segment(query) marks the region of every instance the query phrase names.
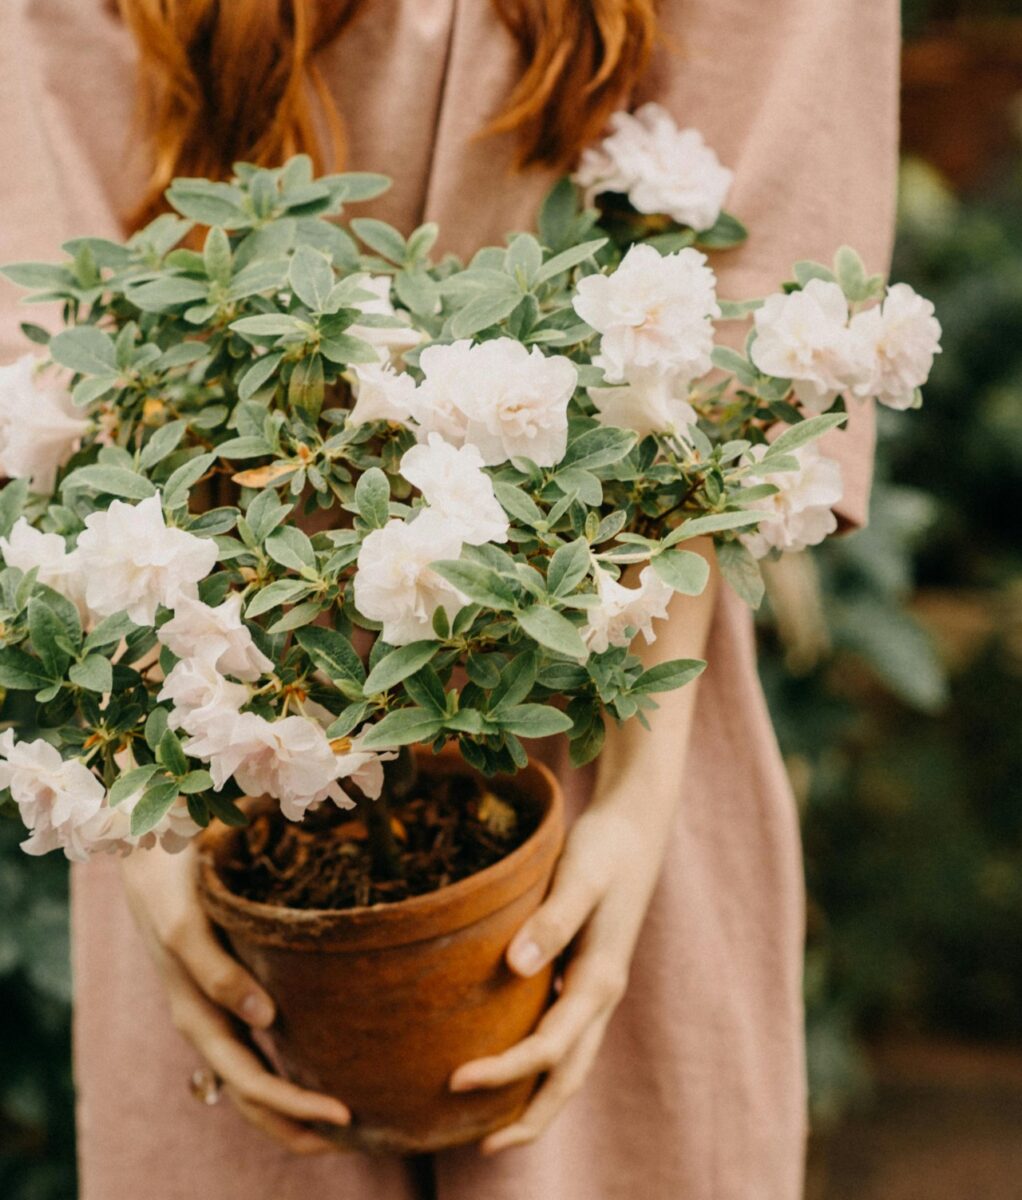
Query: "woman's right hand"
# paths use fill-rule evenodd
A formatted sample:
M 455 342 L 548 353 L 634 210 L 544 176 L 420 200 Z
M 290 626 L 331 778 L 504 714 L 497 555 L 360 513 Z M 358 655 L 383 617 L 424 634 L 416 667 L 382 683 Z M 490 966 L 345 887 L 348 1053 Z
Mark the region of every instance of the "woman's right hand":
M 336 1145 L 307 1126 L 310 1121 L 347 1126 L 351 1117 L 344 1105 L 331 1097 L 305 1090 L 270 1072 L 242 1028 L 267 1028 L 274 1019 L 274 1003 L 243 966 L 224 949 L 200 906 L 195 883 L 195 861 L 193 848 L 173 856 L 158 848 L 134 852 L 122 861 L 122 873 L 129 905 L 167 991 L 172 1021 L 222 1082 L 223 1089 L 242 1115 L 252 1124 L 296 1154 L 314 1154 L 338 1150 Z

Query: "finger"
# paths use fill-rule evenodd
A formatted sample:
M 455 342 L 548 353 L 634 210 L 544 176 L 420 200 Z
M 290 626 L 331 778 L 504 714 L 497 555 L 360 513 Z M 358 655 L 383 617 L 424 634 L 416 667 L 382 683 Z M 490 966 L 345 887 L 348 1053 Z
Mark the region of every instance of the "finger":
M 610 1013 L 590 1026 L 564 1059 L 550 1074 L 536 1093 L 522 1117 L 512 1125 L 491 1135 L 482 1142 L 481 1149 L 484 1154 L 492 1154 L 504 1149 L 525 1144 L 535 1139 L 546 1129 L 568 1100 L 579 1091 L 593 1065 L 601 1044 Z
M 270 1072 L 256 1052 L 238 1038 L 236 1030 L 222 1010 L 214 1006 L 192 987 L 189 995 L 187 981 L 181 980 L 173 998 L 175 1023 L 215 1073 L 244 1100 L 298 1121 L 321 1121 L 342 1126 L 350 1124 L 350 1111 L 335 1098 L 305 1089 Z
M 246 1100 L 232 1088 L 226 1086 L 224 1091 L 244 1118 L 291 1152 L 301 1155 L 309 1155 L 338 1152 L 339 1146 L 300 1123 Z
M 275 1007 L 271 998 L 249 973 L 221 944 L 208 921 L 200 911 L 181 918 L 164 939 L 167 947 L 209 1000 L 232 1013 L 247 1024 L 257 1028 L 266 1028 L 274 1021 Z
M 543 1017 L 534 1033 L 501 1054 L 471 1061 L 458 1068 L 451 1077 L 450 1086 L 453 1091 L 465 1091 L 477 1088 L 494 1088 L 556 1067 L 601 1015 L 614 1007 L 623 993 L 626 980 L 623 968 L 619 971 L 609 966 L 610 956 L 596 941 L 587 937 L 586 943 L 569 965 L 562 994 Z
M 597 903 L 603 891 L 603 883 L 599 872 L 585 869 L 579 861 L 583 856 L 579 850 L 573 851 L 570 841 L 556 871 L 551 891 L 544 903 L 525 923 L 512 940 L 507 953 L 507 962 L 516 973 L 526 977 L 534 975 L 564 950 L 575 936 Z

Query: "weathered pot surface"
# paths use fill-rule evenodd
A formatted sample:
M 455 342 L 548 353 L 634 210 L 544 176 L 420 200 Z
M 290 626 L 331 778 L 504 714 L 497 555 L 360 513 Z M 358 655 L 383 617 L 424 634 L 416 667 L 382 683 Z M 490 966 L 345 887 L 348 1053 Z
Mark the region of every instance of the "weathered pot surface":
M 336 1135 L 343 1144 L 365 1150 L 419 1154 L 474 1141 L 517 1118 L 535 1086 L 534 1078 L 498 1089 L 456 1094 L 447 1086 L 455 1068 L 468 1060 L 501 1052 L 529 1034 L 549 1001 L 552 973 L 550 967 L 527 980 L 512 974 L 503 957 L 512 937 L 544 898 L 563 839 L 563 802 L 557 781 L 542 763 L 532 763 L 513 778 L 516 794 L 543 814 L 531 838 L 502 860 L 448 887 L 401 902 L 337 910 L 298 910 L 250 901 L 230 893 L 218 871 L 239 831 L 216 824 L 203 833 L 199 847 L 199 890 L 206 912 L 226 933 L 236 954 L 275 999 L 278 1017 L 266 1036 L 267 1050 L 281 1071 L 300 1085 L 339 1097 L 353 1112 L 352 1127 Z M 418 768 L 424 777 L 473 772 L 451 746 L 439 755 L 417 748 Z

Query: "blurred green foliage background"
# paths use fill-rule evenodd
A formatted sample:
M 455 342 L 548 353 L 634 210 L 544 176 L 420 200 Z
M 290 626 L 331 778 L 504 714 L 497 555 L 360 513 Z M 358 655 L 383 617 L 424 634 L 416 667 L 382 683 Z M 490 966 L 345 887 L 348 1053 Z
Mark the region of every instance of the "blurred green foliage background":
M 935 300 L 946 335 L 921 418 L 884 421 L 870 527 L 851 537 L 833 540 L 774 583 L 761 624 L 762 676 L 802 810 L 810 904 L 806 976 L 812 1101 L 817 1127 L 834 1124 L 869 1084 L 863 1041 L 880 1033 L 920 1030 L 1022 1043 L 1022 738 L 1022 548 L 1018 534 L 1022 487 L 1022 154 L 985 161 L 957 194 L 921 159 L 905 161 L 895 274 Z M 58 859 L 28 860 L 16 849 L 20 831 L 3 822 L 0 834 L 0 1194 L 6 1200 L 69 1200 L 74 1191 L 66 868 Z M 905 0 L 906 31 L 914 36 L 965 10 L 960 0 Z M 1018 14 L 1017 0 L 988 0 L 968 12 Z

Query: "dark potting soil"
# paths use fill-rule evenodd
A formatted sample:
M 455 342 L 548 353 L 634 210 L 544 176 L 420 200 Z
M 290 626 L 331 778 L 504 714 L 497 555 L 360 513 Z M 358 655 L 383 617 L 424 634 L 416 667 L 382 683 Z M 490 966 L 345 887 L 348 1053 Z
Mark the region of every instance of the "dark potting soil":
M 356 812 L 340 810 L 329 802 L 307 815 L 302 823 L 289 822 L 279 811 L 260 812 L 240 831 L 232 857 L 220 868 L 225 884 L 235 894 L 254 901 L 301 909 L 338 909 L 397 901 L 428 893 L 476 873 L 500 860 L 526 841 L 538 825 L 538 815 L 510 788 L 467 776 L 455 775 L 423 781 L 410 796 L 393 807 L 392 829 L 399 854 L 403 879 L 375 878 L 366 828 Z

